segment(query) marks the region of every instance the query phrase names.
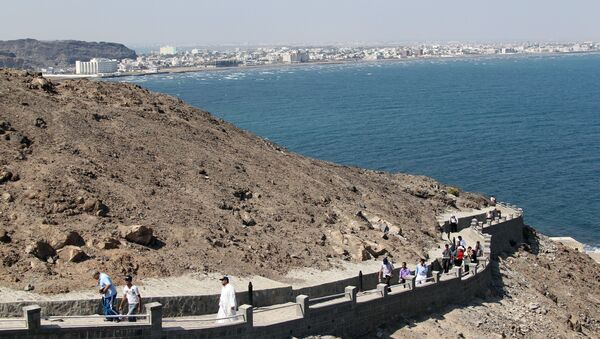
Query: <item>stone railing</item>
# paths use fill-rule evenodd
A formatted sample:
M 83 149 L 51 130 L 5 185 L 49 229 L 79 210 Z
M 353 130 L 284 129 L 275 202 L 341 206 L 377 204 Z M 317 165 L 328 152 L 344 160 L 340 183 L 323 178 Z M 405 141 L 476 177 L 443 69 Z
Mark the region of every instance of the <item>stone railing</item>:
M 101 316 L 89 316 L 95 323 L 73 325 L 50 322 L 42 318 L 40 305 L 24 306 L 22 319 L 0 320 L 0 338 L 52 338 L 64 336 L 83 337 L 145 338 L 149 337 L 174 338 L 185 336 L 213 338 L 239 338 L 303 336 L 313 334 L 331 334 L 352 337 L 368 333 L 382 323 L 434 312 L 448 304 L 469 300 L 486 292 L 491 282 L 490 260 L 501 251 L 505 251 L 522 237 L 522 214 L 514 214 L 479 226 L 480 219 L 471 220 L 471 225 L 479 230 L 484 240 L 485 253 L 478 263 L 454 268 L 452 273 L 446 275 L 436 270 L 423 284 L 418 284 L 414 276 L 410 276 L 404 284 L 393 285 L 390 292 L 385 284 L 378 284 L 374 289 L 361 292 L 353 285 L 345 287 L 343 293 L 311 299 L 307 294 L 298 295 L 293 303 L 255 310 L 251 305 L 239 306 L 239 316 L 226 324 L 215 323 L 215 319 L 193 319 L 163 318 L 163 305 L 157 302 L 147 303 L 145 317 L 136 323 L 97 323 Z M 281 317 L 283 307 L 295 307 L 297 312 Z M 3 325 L 3 321 L 21 322 L 7 327 Z M 275 321 L 271 321 L 268 314 L 273 314 Z

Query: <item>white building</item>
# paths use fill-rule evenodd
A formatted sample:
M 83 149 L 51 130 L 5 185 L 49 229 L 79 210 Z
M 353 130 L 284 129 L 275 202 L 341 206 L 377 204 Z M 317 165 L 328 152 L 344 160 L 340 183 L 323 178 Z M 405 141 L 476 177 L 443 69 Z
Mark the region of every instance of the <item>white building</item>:
M 90 74 L 88 75 L 107 73 L 113 73 L 117 72 L 118 68 L 118 61 L 104 58 L 93 58 L 88 62 L 76 61 L 76 74 Z
M 309 53 L 305 51 L 304 52 L 298 51 L 291 51 L 282 54 L 282 61 L 285 63 L 297 63 L 308 62 L 309 60 Z
M 159 51 L 160 55 L 173 55 L 177 54 L 177 50 L 176 47 L 172 46 L 162 46 Z

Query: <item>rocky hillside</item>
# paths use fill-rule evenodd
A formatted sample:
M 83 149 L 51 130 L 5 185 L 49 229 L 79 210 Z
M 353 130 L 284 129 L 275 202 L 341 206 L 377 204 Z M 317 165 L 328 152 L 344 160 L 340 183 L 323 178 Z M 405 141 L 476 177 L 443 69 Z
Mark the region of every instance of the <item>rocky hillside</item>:
M 54 41 L 40 41 L 33 39 L 20 39 L 18 40 L 0 41 L 0 67 L 8 67 L 26 69 L 39 69 L 47 67 L 63 68 L 66 67 L 74 67 L 76 60 L 82 60 L 87 61 L 92 58 L 97 57 L 101 57 L 120 60 L 126 58 L 136 58 L 136 52 L 121 44 L 105 42 L 89 42 L 72 40 Z
M 388 254 L 395 257 L 412 258 L 424 255 L 437 235 L 436 214 L 450 207 L 481 207 L 486 203 L 483 197 L 455 190 L 426 177 L 378 172 L 337 165 L 301 156 L 231 125 L 170 96 L 152 93 L 135 85 L 76 80 L 54 84 L 34 74 L 22 71 L 0 70 L 0 252 L 3 258 L 0 267 L 0 285 L 21 288 L 31 282 L 39 292 L 62 292 L 88 285 L 81 275 L 96 267 L 117 276 L 128 272 L 143 277 L 169 276 L 198 271 L 253 274 L 275 277 L 295 267 L 329 268 L 341 259 L 357 261 Z

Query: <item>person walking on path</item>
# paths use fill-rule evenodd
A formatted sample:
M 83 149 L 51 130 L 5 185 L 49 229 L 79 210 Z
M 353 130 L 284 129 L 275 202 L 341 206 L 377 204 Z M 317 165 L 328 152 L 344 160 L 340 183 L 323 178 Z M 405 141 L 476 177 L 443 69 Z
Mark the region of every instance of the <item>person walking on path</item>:
M 426 282 L 428 269 L 426 265 L 425 264 L 425 259 L 421 259 L 419 265 L 418 263 L 415 270 L 416 276 L 416 281 L 417 285 L 420 285 L 425 283 Z
M 97 286 L 100 287 L 99 292 L 102 296 L 102 302 L 103 312 L 105 316 L 113 316 L 118 315 L 114 308 L 114 303 L 116 299 L 117 295 L 117 291 L 110 277 L 105 273 L 101 273 L 98 271 L 94 271 L 93 278 L 97 280 Z M 119 318 L 107 317 L 105 321 L 119 321 Z
M 452 215 L 449 222 L 450 224 L 450 231 L 451 233 L 455 233 L 458 232 L 458 218 L 457 220 L 456 216 Z M 448 240 L 450 240 L 450 232 L 448 235 Z
M 123 293 L 124 295 L 120 302 L 119 309 L 123 315 L 123 309 L 125 305 L 126 299 L 128 306 L 128 312 L 126 313 L 128 316 L 137 314 L 141 313 L 142 302 L 141 301 L 141 295 L 137 286 L 132 284 L 132 276 L 126 276 L 125 279 L 126 285 L 123 289 Z M 138 319 L 135 317 L 125 317 L 130 322 L 134 322 Z
M 393 274 L 393 270 L 394 268 L 392 264 L 388 259 L 387 257 L 383 259 L 383 262 L 381 268 L 379 272 L 379 281 L 380 283 L 384 281 L 384 279 L 387 286 L 388 292 L 391 292 L 390 283 Z
M 399 283 L 401 284 L 405 284 L 406 280 L 406 277 L 410 275 L 411 273 L 407 266 L 406 262 L 403 262 L 399 272 Z
M 234 287 L 230 284 L 228 276 L 224 276 L 220 279 L 222 287 L 219 303 L 219 308 L 217 316 L 217 323 L 223 323 L 232 322 L 236 319 L 230 317 L 236 316 L 237 305 L 235 291 Z
M 452 254 L 448 244 L 445 244 L 445 247 L 442 253 L 442 266 L 444 273 L 448 273 L 450 267 Z
M 458 236 L 458 245 L 463 247 L 463 250 L 466 249 L 467 245 L 466 241 L 461 237 L 463 236 Z

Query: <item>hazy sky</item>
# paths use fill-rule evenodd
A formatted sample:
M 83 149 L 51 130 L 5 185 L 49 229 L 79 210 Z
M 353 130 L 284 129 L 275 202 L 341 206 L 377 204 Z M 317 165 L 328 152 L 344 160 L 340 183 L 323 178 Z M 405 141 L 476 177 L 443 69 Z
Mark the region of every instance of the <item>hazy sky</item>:
M 0 14 L 0 40 L 30 37 L 43 40 L 66 39 L 120 42 L 131 45 L 143 45 L 169 43 L 177 45 L 210 44 L 239 44 L 320 43 L 432 41 L 513 41 L 536 40 L 541 41 L 600 40 L 600 0 L 371 0 L 367 1 L 351 0 L 214 0 L 208 1 L 156 0 L 19 0 L 3 2 Z

